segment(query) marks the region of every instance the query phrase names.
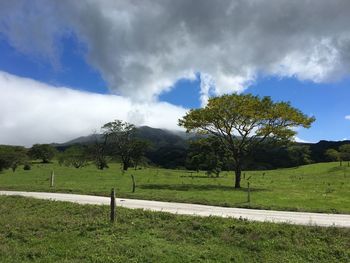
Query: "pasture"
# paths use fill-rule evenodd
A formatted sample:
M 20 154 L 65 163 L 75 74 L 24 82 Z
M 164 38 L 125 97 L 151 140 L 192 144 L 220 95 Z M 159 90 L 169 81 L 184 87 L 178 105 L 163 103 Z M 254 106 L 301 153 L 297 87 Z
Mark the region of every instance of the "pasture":
M 222 172 L 219 178 L 210 178 L 203 172 L 196 173 L 184 170 L 173 170 L 157 168 L 129 169 L 126 173 L 122 173 L 119 164 L 111 164 L 110 168 L 102 171 L 97 169 L 92 165 L 79 169 L 61 166 L 56 163 L 47 164 L 33 163 L 32 170 L 24 171 L 21 167 L 13 173 L 10 169 L 0 173 L 0 190 L 46 191 L 88 194 L 107 196 L 110 192 L 110 188 L 114 187 L 118 197 L 205 204 L 235 207 L 247 207 L 263 209 L 341 213 L 350 213 L 350 167 L 344 166 L 340 167 L 338 163 L 319 163 L 293 168 L 264 171 L 246 171 L 242 173 L 242 189 L 236 191 L 233 187 L 233 172 Z M 247 184 L 249 180 L 251 188 L 251 202 L 247 203 Z M 55 174 L 55 182 L 54 187 L 50 187 L 50 174 L 53 169 Z M 132 183 L 130 174 L 134 175 L 136 182 L 136 191 L 132 193 Z
M 112 224 L 108 221 L 108 206 L 79 205 L 70 203 L 46 201 L 17 197 L 8 197 L 0 196 L 0 262 L 149 262 L 334 262 L 350 262 L 350 229 L 332 228 L 266 223 L 249 222 L 242 220 L 227 219 L 212 217 L 204 218 L 174 215 L 166 213 L 151 212 L 118 208 L 116 223 Z

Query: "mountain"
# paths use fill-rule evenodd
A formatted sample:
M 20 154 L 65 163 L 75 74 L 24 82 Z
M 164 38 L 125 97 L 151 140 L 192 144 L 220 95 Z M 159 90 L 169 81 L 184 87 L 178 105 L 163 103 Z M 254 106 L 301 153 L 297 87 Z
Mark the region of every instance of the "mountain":
M 140 139 L 149 141 L 153 148 L 157 149 L 163 147 L 168 147 L 170 146 L 183 148 L 187 148 L 187 140 L 197 138 L 195 137 L 200 137 L 194 134 L 189 134 L 184 132 L 178 131 L 172 131 L 155 128 L 153 128 L 146 126 L 142 126 L 137 128 L 136 133 L 136 137 Z M 52 144 L 58 148 L 66 148 L 72 145 L 77 144 L 88 144 L 92 143 L 96 140 L 102 140 L 102 134 L 91 134 L 93 135 L 83 136 L 79 137 L 61 144 Z
M 142 126 L 137 129 L 136 136 L 140 139 L 150 141 L 152 145 L 152 148 L 159 148 L 167 146 L 171 146 L 183 148 L 187 148 L 187 145 L 186 138 L 178 133 L 167 130 L 153 128 L 146 126 Z
M 102 135 L 100 134 L 95 134 L 97 135 L 91 134 L 93 135 L 83 136 L 79 137 L 72 140 L 68 141 L 64 143 L 56 144 L 58 143 L 52 144 L 56 147 L 68 147 L 72 145 L 79 144 L 89 144 L 95 141 L 97 136 L 99 142 L 102 138 Z

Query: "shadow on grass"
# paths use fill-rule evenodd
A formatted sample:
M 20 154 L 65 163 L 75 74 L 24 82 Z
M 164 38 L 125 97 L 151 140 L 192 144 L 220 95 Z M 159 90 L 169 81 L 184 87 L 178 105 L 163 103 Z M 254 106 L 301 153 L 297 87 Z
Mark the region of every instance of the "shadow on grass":
M 227 175 L 226 177 L 222 176 L 218 177 L 212 177 L 204 175 L 193 175 L 195 176 L 187 175 L 183 175 L 179 177 L 183 178 L 187 178 L 198 179 L 196 178 L 201 179 L 201 178 L 208 179 L 218 179 L 227 178 Z
M 39 160 L 36 160 L 29 162 L 34 165 L 35 164 L 45 165 L 49 165 L 55 163 L 53 161 L 45 162 Z
M 349 170 L 349 167 L 347 167 L 347 164 L 345 167 L 343 163 L 343 166 L 339 166 L 333 167 L 328 169 L 328 172 L 333 173 L 331 172 L 346 171 L 347 169 L 348 168 Z
M 178 191 L 203 190 L 203 191 L 208 190 L 212 190 L 231 191 L 239 191 L 246 192 L 248 188 L 244 188 L 236 189 L 232 186 L 214 185 L 207 185 L 187 184 L 142 184 L 144 185 L 140 185 L 137 187 L 142 189 L 163 190 L 173 190 Z M 267 189 L 255 188 L 251 188 L 250 191 L 253 192 L 268 191 Z

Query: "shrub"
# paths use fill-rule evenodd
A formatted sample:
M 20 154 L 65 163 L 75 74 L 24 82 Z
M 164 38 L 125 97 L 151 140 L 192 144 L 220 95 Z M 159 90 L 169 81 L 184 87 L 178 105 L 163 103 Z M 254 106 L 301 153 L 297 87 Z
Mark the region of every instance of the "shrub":
M 23 169 L 24 170 L 31 170 L 31 165 L 29 163 L 25 163 Z

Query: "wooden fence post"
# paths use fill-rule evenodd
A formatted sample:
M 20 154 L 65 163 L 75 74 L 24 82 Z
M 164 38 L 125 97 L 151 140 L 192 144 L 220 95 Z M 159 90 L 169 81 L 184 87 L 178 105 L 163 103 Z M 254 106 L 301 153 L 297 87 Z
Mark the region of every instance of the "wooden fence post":
M 135 181 L 135 179 L 133 175 L 131 173 L 130 175 L 132 179 L 132 193 L 136 192 L 135 191 L 136 186 Z
M 112 188 L 111 193 L 110 210 L 110 220 L 112 223 L 115 222 L 116 216 L 116 205 L 115 194 L 115 190 L 116 189 Z
M 248 181 L 248 190 L 247 195 L 248 193 L 247 200 L 247 201 L 250 205 L 250 184 Z
M 54 185 L 54 170 L 52 170 L 51 173 L 50 186 L 53 187 Z

